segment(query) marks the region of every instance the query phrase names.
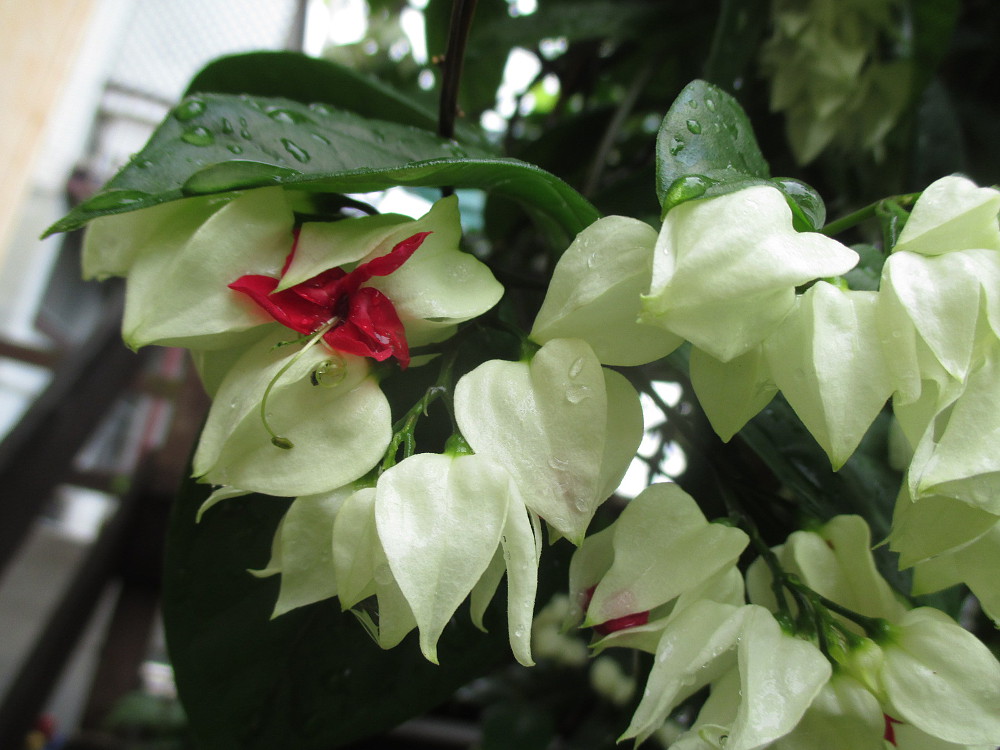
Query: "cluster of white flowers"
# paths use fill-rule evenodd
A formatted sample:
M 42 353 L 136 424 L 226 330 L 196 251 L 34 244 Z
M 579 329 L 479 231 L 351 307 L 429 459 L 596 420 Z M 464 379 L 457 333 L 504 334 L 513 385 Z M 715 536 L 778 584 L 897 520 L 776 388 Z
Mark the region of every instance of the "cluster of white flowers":
M 419 220 L 392 215 L 299 223 L 295 213 L 306 196 L 277 188 L 181 201 L 93 222 L 85 246 L 85 273 L 128 276 L 124 334 L 130 345 L 165 344 L 191 348 L 213 403 L 194 458 L 195 476 L 220 487 L 203 507 L 251 491 L 295 498 L 275 535 L 270 563 L 256 574 L 282 576 L 274 616 L 336 595 L 387 649 L 416 627 L 424 656 L 436 662 L 439 636 L 466 597 L 476 625 L 506 575 L 510 644 L 518 662 L 532 664 L 531 631 L 544 529 L 579 546 L 570 571 L 571 612 L 566 622 L 596 629 L 598 649 L 628 646 L 656 655 L 644 694 L 624 737 L 642 741 L 658 730 L 677 706 L 707 685 L 711 696 L 676 748 L 882 748 L 885 742 L 909 749 L 992 746 L 1000 742 L 1000 667 L 985 646 L 937 610 L 905 606 L 874 569 L 868 528 L 859 517 L 837 517 L 818 532 L 798 532 L 751 566 L 746 585 L 737 563 L 752 540 L 743 530 L 707 521 L 696 502 L 673 484 L 649 486 L 605 531 L 585 536 L 596 510 L 614 491 L 639 446 L 643 421 L 637 392 L 613 367 L 648 364 L 690 341 L 692 384 L 715 431 L 728 441 L 780 391 L 838 469 L 847 461 L 878 414 L 891 399 L 908 465 L 889 540 L 905 566 L 915 566 L 917 593 L 965 582 L 1000 622 L 1000 588 L 991 574 L 1000 555 L 1000 192 L 949 176 L 924 191 L 886 262 L 879 291 L 853 291 L 836 278 L 858 264 L 856 252 L 823 234 L 796 232 L 785 196 L 776 187 L 760 186 L 672 207 L 659 231 L 631 218 L 608 216 L 582 231 L 562 256 L 518 361 L 488 360 L 431 388 L 401 420 L 379 386 L 390 358 L 406 369 L 411 347 L 446 342 L 460 326 L 492 309 L 504 291 L 485 265 L 461 250 L 457 201 L 446 197 Z M 442 453 L 416 452 L 411 424 L 443 390 L 455 430 Z

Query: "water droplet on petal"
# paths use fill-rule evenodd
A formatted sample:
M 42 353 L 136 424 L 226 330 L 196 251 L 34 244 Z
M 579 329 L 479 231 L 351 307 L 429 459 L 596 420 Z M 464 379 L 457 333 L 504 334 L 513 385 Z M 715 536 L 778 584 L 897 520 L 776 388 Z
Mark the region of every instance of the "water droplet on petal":
M 566 400 L 572 404 L 577 404 L 591 397 L 591 389 L 587 386 L 579 385 L 577 386 L 572 386 L 566 390 Z
M 206 128 L 201 126 L 197 126 L 185 130 L 181 136 L 181 140 L 189 144 L 201 147 L 210 146 L 214 141 L 214 135 Z
M 571 366 L 569 370 L 569 378 L 575 378 L 579 376 L 583 369 L 585 362 L 584 358 L 580 357 L 575 360 Z
M 200 99 L 187 99 L 179 104 L 174 111 L 174 116 L 178 121 L 185 122 L 189 121 L 202 114 L 206 110 L 206 105 L 204 101 Z

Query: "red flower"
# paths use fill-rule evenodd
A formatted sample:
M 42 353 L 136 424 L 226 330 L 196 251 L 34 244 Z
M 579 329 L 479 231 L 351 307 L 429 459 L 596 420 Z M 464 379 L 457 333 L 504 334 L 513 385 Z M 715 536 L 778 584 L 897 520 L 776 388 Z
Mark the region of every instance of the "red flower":
M 399 268 L 421 245 L 430 232 L 422 232 L 398 243 L 389 253 L 357 266 L 353 271 L 346 272 L 340 268 L 332 268 L 287 289 L 275 292 L 281 280 L 261 275 L 244 275 L 231 284 L 230 288 L 248 295 L 279 323 L 302 334 L 311 334 L 327 325 L 331 326 L 322 338 L 332 349 L 381 361 L 394 356 L 403 370 L 409 365 L 410 357 L 403 326 L 391 301 L 378 289 L 362 285 L 374 276 L 387 276 Z M 298 240 L 298 236 L 280 274 L 285 275 L 293 259 Z

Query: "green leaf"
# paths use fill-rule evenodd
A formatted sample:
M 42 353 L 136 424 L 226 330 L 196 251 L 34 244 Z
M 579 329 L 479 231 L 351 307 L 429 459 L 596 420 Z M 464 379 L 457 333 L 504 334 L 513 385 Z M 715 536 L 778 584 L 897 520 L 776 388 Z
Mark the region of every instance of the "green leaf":
M 329 749 L 386 729 L 445 700 L 457 687 L 511 659 L 504 616 L 505 597 L 499 594 L 486 616 L 487 635 L 475 628 L 464 611 L 447 627 L 439 645 L 440 666 L 432 665 L 421 656 L 413 633 L 393 650 L 381 651 L 351 614 L 341 612 L 337 600 L 327 600 L 269 619 L 278 591 L 278 578 L 256 579 L 246 571 L 266 565 L 273 533 L 289 501 L 255 494 L 221 503 L 195 524 L 195 513 L 208 494 L 208 488 L 188 481 L 175 504 L 169 529 L 164 598 L 164 616 L 168 643 L 180 694 L 199 748 L 218 750 Z M 568 545 L 545 548 L 539 603 L 545 603 L 566 575 Z
M 735 81 L 746 76 L 750 72 L 756 72 L 754 67 L 760 51 L 761 42 L 771 22 L 770 0 L 723 0 L 711 46 L 705 65 L 705 78 L 725 88 L 733 86 Z
M 689 199 L 719 195 L 753 184 L 767 183 L 769 169 L 756 141 L 749 119 L 737 101 L 719 87 L 701 80 L 695 80 L 686 86 L 675 100 L 662 123 L 657 138 L 657 161 L 656 190 L 664 213 L 675 205 Z
M 257 97 L 283 97 L 303 104 L 322 103 L 353 112 L 362 116 L 435 131 L 437 127 L 437 110 L 405 95 L 375 78 L 328 60 L 311 58 L 299 52 L 255 52 L 224 57 L 211 62 L 196 75 L 187 88 L 186 95 L 213 93 L 245 94 Z M 458 140 L 485 146 L 482 132 L 460 120 L 456 125 Z
M 215 194 L 275 184 L 312 192 L 370 192 L 396 185 L 469 187 L 492 191 L 518 201 L 552 238 L 568 239 L 600 216 L 582 196 L 558 178 L 526 162 L 495 158 L 472 146 L 465 148 L 428 131 L 391 122 L 369 119 L 322 104 L 308 106 L 285 99 L 210 94 L 184 99 L 162 123 L 144 148 L 98 193 L 48 229 L 47 234 L 75 229 L 96 217 L 135 210 L 192 195 Z

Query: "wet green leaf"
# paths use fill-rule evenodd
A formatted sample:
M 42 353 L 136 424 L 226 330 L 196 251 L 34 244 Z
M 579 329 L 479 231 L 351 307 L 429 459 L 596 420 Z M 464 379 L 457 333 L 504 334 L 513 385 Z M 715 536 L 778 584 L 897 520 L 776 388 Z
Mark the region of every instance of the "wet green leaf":
M 221 193 L 275 184 L 310 192 L 369 192 L 397 185 L 441 187 L 447 185 L 492 191 L 518 201 L 551 237 L 568 239 L 598 218 L 598 213 L 582 196 L 557 177 L 523 161 L 494 158 L 480 148 L 463 146 L 422 129 L 391 122 L 370 119 L 323 104 L 306 105 L 286 99 L 209 94 L 185 98 L 162 123 L 145 147 L 95 196 L 76 207 L 71 213 L 48 229 L 48 234 L 76 229 L 95 217 L 131 211 L 188 196 Z

